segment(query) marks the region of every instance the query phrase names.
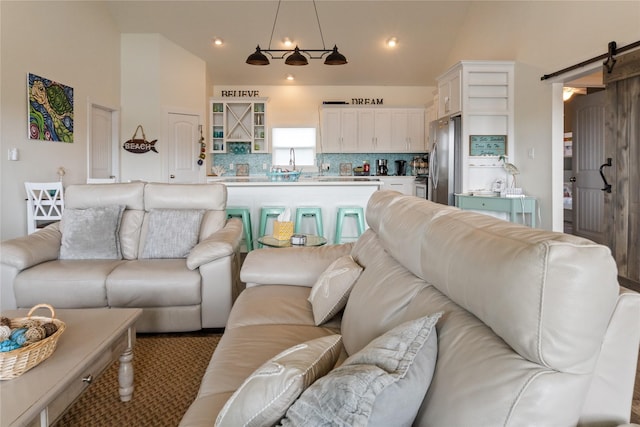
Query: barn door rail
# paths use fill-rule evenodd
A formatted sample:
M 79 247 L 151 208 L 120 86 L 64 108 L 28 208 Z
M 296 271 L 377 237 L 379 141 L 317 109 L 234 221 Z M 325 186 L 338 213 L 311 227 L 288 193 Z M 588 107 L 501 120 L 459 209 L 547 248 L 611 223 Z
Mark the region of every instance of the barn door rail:
M 607 69 L 608 73 L 611 73 L 616 62 L 615 55 L 622 53 L 626 51 L 640 47 L 640 41 L 635 42 L 618 48 L 615 40 L 608 43 L 608 52 L 571 66 L 552 73 L 543 75 L 541 78 L 543 81 L 563 74 L 601 60 L 606 60 L 603 64 Z

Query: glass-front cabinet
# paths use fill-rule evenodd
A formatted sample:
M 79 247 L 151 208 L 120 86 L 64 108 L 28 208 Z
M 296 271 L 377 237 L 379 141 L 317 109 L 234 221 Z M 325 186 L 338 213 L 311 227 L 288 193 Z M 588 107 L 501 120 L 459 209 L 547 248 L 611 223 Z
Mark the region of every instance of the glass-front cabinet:
M 266 113 L 268 98 L 211 98 L 210 103 L 210 136 L 211 144 L 210 153 L 232 153 L 236 154 L 257 153 L 269 153 L 267 119 Z

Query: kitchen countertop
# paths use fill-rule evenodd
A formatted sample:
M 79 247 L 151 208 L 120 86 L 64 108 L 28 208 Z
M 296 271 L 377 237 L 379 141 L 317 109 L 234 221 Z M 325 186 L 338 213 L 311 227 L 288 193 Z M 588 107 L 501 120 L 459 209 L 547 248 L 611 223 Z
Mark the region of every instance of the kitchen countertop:
M 334 176 L 314 177 L 310 178 L 301 177 L 298 181 L 277 181 L 265 176 L 250 176 L 246 177 L 226 176 L 219 177 L 209 176 L 206 182 L 222 182 L 229 186 L 346 186 L 369 186 L 373 185 L 378 186 L 384 185 L 380 177 L 366 177 L 350 176 L 348 177 Z

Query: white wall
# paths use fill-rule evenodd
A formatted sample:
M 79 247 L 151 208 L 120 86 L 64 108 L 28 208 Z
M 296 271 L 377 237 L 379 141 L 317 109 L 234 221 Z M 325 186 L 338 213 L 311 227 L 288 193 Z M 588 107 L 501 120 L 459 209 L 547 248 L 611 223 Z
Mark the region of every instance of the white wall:
M 87 130 L 87 100 L 103 105 L 116 106 L 120 105 L 120 36 L 103 4 L 98 2 L 13 2 L 1 1 L 0 6 L 1 74 L 0 161 L 1 224 L 0 236 L 2 240 L 26 234 L 25 192 L 24 181 L 54 181 L 58 179 L 57 170 L 61 165 L 68 171 L 63 180 L 65 184 L 86 182 Z M 74 87 L 74 143 L 69 143 L 28 140 L 27 79 L 28 72 Z M 19 150 L 19 161 L 8 161 L 7 152 L 12 146 Z
M 86 175 L 87 100 L 103 105 L 122 106 L 120 141 L 128 140 L 139 123 L 143 125 L 148 139 L 158 139 L 159 153 L 131 154 L 122 150 L 122 179 L 166 180 L 166 158 L 162 138 L 162 115 L 165 108 L 199 111 L 206 116 L 207 97 L 220 95 L 222 88 L 213 86 L 201 61 L 159 36 L 151 34 L 122 35 L 122 40 L 102 3 L 85 1 L 0 1 L 1 83 L 0 116 L 1 240 L 26 233 L 23 181 L 55 181 L 58 166 L 66 167 L 65 184 L 85 182 Z M 564 2 L 502 2 L 472 2 L 466 15 L 461 17 L 465 30 L 450 53 L 448 67 L 461 60 L 516 60 L 515 160 L 522 173 L 518 180 L 528 193 L 540 199 L 543 228 L 551 228 L 553 180 L 552 157 L 561 147 L 561 133 L 552 129 L 552 92 L 550 83 L 540 81 L 540 76 L 605 52 L 609 41 L 615 40 L 620 46 L 640 40 L 640 1 Z M 385 105 L 423 105 L 431 102 L 433 87 L 308 87 L 284 86 L 243 87 L 259 90 L 261 96 L 270 98 L 271 126 L 318 125 L 318 107 L 323 100 L 347 100 L 357 97 L 385 99 Z M 73 86 L 75 90 L 75 142 L 71 144 L 30 141 L 27 137 L 26 75 L 30 72 Z M 20 150 L 20 162 L 8 162 L 6 152 L 14 146 Z M 534 148 L 535 159 L 527 159 L 528 148 Z M 496 36 L 507 33 L 509 37 Z
M 269 98 L 268 109 L 268 127 L 308 126 L 317 128 L 319 124 L 319 110 L 322 105 L 323 101 L 344 101 L 350 103 L 353 98 L 382 99 L 384 104 L 380 106 L 425 106 L 433 101 L 433 95 L 434 87 L 388 86 L 300 86 L 294 85 L 262 86 L 230 86 L 216 85 L 213 89 L 214 97 L 220 97 L 223 91 L 258 91 L 261 97 Z
M 174 112 L 199 114 L 203 125 L 205 124 L 207 100 L 206 67 L 203 61 L 158 34 L 122 34 L 122 85 L 121 89 L 122 111 L 121 132 L 123 141 L 130 139 L 139 124 L 143 126 L 147 141 L 157 140 L 155 147 L 159 153 L 147 152 L 143 154 L 136 154 L 121 150 L 121 160 L 122 164 L 121 181 L 138 180 L 161 182 L 168 182 L 168 154 L 166 120 L 166 112 Z M 202 166 L 204 178 L 205 166 Z
M 552 104 L 558 100 L 553 97 L 550 82 L 539 80 L 542 76 L 605 53 L 609 42 L 615 40 L 620 47 L 640 40 L 640 1 L 563 2 L 555 1 L 539 2 L 501 1 L 497 2 L 472 2 L 461 27 L 465 31 L 457 38 L 455 47 L 449 54 L 449 66 L 460 60 L 516 60 L 515 79 L 515 153 L 514 162 L 521 172 L 518 182 L 528 194 L 538 198 L 541 216 L 540 228 L 562 230 L 562 162 L 554 158 L 562 155 L 562 131 L 552 129 Z M 534 150 L 534 160 L 527 157 L 529 148 Z M 561 170 L 552 170 L 552 164 Z M 499 36 L 509 33 L 509 37 Z

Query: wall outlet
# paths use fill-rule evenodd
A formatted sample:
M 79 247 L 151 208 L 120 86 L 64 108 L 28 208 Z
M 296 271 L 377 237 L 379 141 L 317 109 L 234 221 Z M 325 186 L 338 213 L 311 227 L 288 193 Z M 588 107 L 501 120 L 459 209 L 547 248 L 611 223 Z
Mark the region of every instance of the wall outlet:
M 330 167 L 330 163 L 322 163 L 321 168 L 324 171 L 329 171 Z
M 234 165 L 235 164 L 231 163 L 229 165 L 229 170 L 232 171 L 233 171 L 234 167 Z
M 262 165 L 262 170 L 267 170 L 267 165 L 268 164 L 264 163 Z
M 535 157 L 535 151 L 533 147 L 530 147 L 527 152 L 528 158 L 530 159 L 534 159 Z

